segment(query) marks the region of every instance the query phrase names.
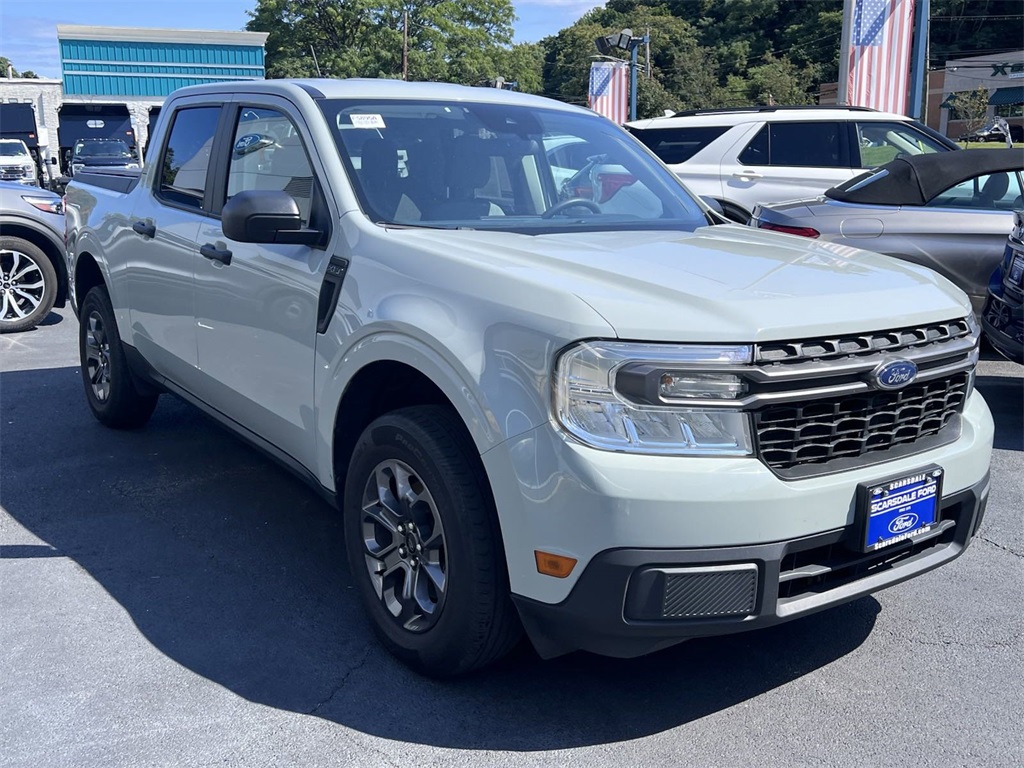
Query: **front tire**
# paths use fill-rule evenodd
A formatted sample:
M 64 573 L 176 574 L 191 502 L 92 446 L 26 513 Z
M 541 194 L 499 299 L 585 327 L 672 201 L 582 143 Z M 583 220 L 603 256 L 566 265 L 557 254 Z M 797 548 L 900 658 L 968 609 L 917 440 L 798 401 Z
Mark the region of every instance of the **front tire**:
M 108 294 L 104 287 L 96 286 L 87 293 L 80 307 L 79 339 L 81 370 L 87 401 L 95 417 L 106 426 L 119 429 L 129 429 L 141 427 L 148 421 L 157 404 L 157 395 L 140 393 L 135 385 L 124 352 Z
M 57 276 L 53 264 L 41 249 L 29 241 L 15 237 L 0 237 L 0 333 L 17 332 L 33 328 L 47 316 L 54 304 L 57 292 Z
M 458 416 L 441 406 L 418 406 L 398 410 L 377 419 L 364 430 L 355 447 L 347 474 L 343 502 L 346 547 L 351 573 L 377 636 L 393 654 L 420 673 L 435 677 L 452 677 L 483 667 L 507 653 L 519 639 L 521 629 L 511 599 L 499 528 L 491 494 Z

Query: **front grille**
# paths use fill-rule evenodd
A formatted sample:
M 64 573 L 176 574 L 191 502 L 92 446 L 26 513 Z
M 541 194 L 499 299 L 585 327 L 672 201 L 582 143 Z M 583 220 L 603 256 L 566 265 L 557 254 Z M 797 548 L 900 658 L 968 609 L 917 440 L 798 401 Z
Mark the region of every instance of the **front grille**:
M 756 345 L 754 362 L 758 364 L 787 364 L 802 363 L 813 360 L 853 357 L 883 353 L 894 353 L 930 344 L 942 344 L 971 335 L 971 328 L 966 318 L 944 322 L 904 328 L 894 330 L 809 339 L 789 342 L 769 342 Z
M 757 446 L 761 459 L 774 470 L 787 470 L 797 466 L 821 465 L 840 459 L 858 457 L 911 444 L 936 435 L 962 411 L 968 393 L 969 373 L 961 373 L 912 385 L 898 391 L 875 391 L 766 407 L 754 412 Z
M 7 180 L 21 179 L 27 177 L 29 172 L 19 166 L 10 166 L 6 167 L 0 167 L 0 179 Z

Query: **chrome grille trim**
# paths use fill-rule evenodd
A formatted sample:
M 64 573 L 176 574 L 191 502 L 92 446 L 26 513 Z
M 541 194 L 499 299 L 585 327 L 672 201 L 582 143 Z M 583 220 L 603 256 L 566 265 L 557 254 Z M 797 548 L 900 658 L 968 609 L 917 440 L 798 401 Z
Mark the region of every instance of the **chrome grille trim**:
M 977 326 L 970 317 L 961 319 L 884 331 L 807 339 L 789 342 L 764 342 L 754 345 L 754 365 L 792 365 L 814 360 L 855 357 L 869 355 L 902 353 L 926 345 L 941 344 L 978 335 Z

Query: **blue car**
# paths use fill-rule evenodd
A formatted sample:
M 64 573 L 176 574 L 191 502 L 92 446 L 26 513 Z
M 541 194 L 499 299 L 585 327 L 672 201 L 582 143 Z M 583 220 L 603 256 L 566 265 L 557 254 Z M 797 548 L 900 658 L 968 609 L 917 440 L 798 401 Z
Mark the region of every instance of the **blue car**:
M 1014 224 L 1001 263 L 990 279 L 987 298 L 982 314 L 982 320 L 985 333 L 994 348 L 1012 361 L 1024 364 L 1024 211 L 1017 210 L 1014 214 Z

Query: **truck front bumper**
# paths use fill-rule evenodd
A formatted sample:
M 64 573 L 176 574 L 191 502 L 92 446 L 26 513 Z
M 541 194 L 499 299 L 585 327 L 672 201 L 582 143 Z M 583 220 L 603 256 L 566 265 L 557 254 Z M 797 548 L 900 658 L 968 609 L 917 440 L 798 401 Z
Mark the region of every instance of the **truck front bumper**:
M 564 601 L 552 605 L 517 595 L 513 596 L 529 638 L 542 657 L 549 658 L 579 649 L 616 657 L 635 657 L 693 638 L 733 633 L 765 627 L 850 601 L 924 573 L 959 557 L 981 524 L 989 491 L 988 474 L 979 483 L 943 498 L 940 524 L 928 535 L 868 554 L 858 550 L 850 527 L 793 540 L 748 546 L 695 549 L 610 549 L 593 556 Z

